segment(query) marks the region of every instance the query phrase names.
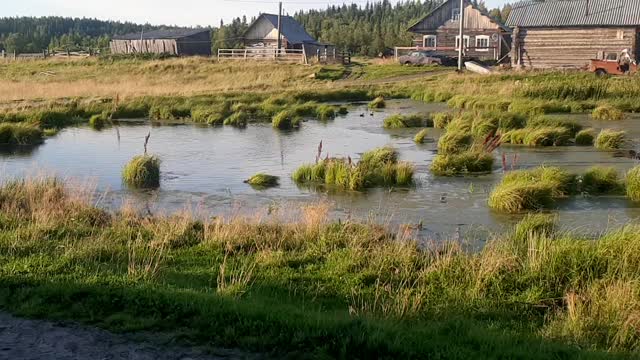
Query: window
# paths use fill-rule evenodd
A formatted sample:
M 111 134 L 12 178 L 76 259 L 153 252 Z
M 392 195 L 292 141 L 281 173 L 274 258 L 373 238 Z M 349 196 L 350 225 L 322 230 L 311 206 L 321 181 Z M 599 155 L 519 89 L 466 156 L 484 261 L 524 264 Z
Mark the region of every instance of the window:
M 618 58 L 618 54 L 616 53 L 607 53 L 606 56 L 606 61 L 608 61 L 617 62 Z
M 487 52 L 489 51 L 490 43 L 490 36 L 480 35 L 476 36 L 475 43 L 476 51 L 483 52 Z
M 464 37 L 464 46 L 463 50 L 465 50 L 469 47 L 470 41 L 470 37 L 466 35 Z M 460 47 L 460 37 L 458 36 L 456 36 L 455 45 L 457 51 Z
M 436 48 L 437 46 L 437 36 L 435 35 L 425 35 L 423 38 L 423 47 L 428 48 Z
M 458 8 L 454 8 L 452 11 L 452 21 L 458 21 L 460 18 L 460 9 Z

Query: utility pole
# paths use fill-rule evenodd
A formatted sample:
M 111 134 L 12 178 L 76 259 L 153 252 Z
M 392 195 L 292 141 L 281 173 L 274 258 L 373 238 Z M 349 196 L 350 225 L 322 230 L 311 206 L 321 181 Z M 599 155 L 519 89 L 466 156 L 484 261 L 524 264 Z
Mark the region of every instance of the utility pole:
M 277 49 L 279 54 L 281 47 L 281 37 L 282 31 L 281 33 L 282 21 L 282 2 L 279 2 L 278 24 L 278 30 Z
M 464 36 L 464 26 L 465 14 L 464 10 L 465 0 L 460 0 L 459 23 L 459 38 L 458 61 L 458 71 L 461 73 L 463 65 L 463 58 Z

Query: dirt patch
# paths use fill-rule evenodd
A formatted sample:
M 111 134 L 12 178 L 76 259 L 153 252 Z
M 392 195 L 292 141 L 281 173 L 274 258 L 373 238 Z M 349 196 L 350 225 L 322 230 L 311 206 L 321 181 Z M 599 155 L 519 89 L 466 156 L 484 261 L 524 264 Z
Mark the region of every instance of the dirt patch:
M 169 339 L 163 340 L 162 336 L 154 337 L 153 342 L 150 336 L 146 335 L 147 340 L 140 339 L 130 336 L 118 335 L 102 330 L 70 323 L 55 323 L 47 321 L 20 319 L 7 314 L 0 312 L 0 359 L 25 360 L 43 360 L 47 359 L 70 360 L 157 360 L 206 360 L 253 359 L 262 358 L 255 355 L 246 354 L 235 350 L 194 348 L 171 345 Z

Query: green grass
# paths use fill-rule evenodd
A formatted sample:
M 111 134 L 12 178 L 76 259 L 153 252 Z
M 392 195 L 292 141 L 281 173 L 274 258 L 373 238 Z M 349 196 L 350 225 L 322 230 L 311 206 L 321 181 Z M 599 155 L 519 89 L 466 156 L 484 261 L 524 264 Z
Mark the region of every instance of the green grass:
M 422 127 L 433 127 L 433 122 L 430 116 L 431 115 L 423 114 L 403 115 L 397 114 L 386 118 L 383 123 L 383 127 L 389 129 L 409 128 Z
M 640 166 L 636 166 L 627 173 L 626 180 L 626 191 L 627 195 L 631 200 L 636 202 L 640 202 Z
M 100 113 L 102 114 L 97 114 L 90 117 L 89 121 L 89 125 L 94 129 L 96 130 L 100 130 L 104 128 L 107 124 L 109 121 L 109 114 L 105 113 Z
M 581 146 L 593 146 L 595 139 L 596 135 L 596 130 L 592 128 L 588 128 L 588 129 L 581 130 L 576 136 L 575 141 L 576 145 Z
M 372 109 L 379 109 L 384 108 L 386 107 L 386 103 L 384 97 L 380 96 L 378 97 L 377 97 L 368 104 L 368 107 Z
M 618 173 L 616 169 L 611 167 L 593 167 L 580 177 L 580 190 L 581 192 L 593 195 L 617 193 L 620 193 L 624 188 L 618 176 Z
M 625 114 L 621 111 L 610 105 L 607 104 L 596 107 L 592 113 L 592 119 L 600 121 L 620 121 L 625 119 Z
M 474 142 L 473 136 L 467 133 L 448 129 L 445 134 L 441 136 L 438 142 L 438 153 L 444 155 L 448 155 L 461 153 L 470 150 Z
M 149 217 L 125 211 L 111 213 L 92 207 L 90 197 L 81 199 L 76 188 L 72 197 L 62 182 L 49 179 L 42 181 L 14 181 L 0 186 L 0 216 L 3 229 L 0 236 L 0 308 L 20 316 L 76 321 L 120 332 L 165 332 L 173 342 L 212 347 L 235 348 L 278 358 L 326 359 L 330 358 L 467 359 L 634 359 L 640 340 L 636 327 L 640 269 L 640 229 L 634 224 L 597 235 L 596 239 L 586 239 L 558 231 L 551 216 L 531 215 L 505 233 L 497 233 L 481 248 L 468 249 L 452 241 L 428 245 L 409 234 L 390 231 L 382 225 L 349 221 L 330 223 L 326 204 L 301 208 L 299 222 L 263 221 L 239 217 L 198 221 L 186 214 Z
M 530 170 L 525 170 L 513 171 L 506 174 L 498 185 L 491 192 L 488 203 L 489 207 L 500 212 L 511 213 L 517 213 L 527 211 L 533 211 L 551 208 L 555 205 L 558 200 L 566 197 L 575 191 L 575 176 L 574 176 L 559 168 L 555 167 L 541 167 Z
M 299 116 L 295 115 L 292 111 L 284 110 L 275 115 L 272 120 L 272 127 L 283 130 L 288 129 L 296 128 L 300 127 L 302 120 Z
M 417 133 L 414 137 L 414 142 L 417 144 L 423 144 L 429 132 L 428 129 L 423 129 Z
M 122 177 L 125 184 L 135 188 L 156 188 L 160 186 L 160 161 L 156 156 L 143 155 L 135 157 L 124 167 Z
M 595 141 L 594 145 L 597 149 L 602 150 L 611 150 L 620 149 L 624 147 L 626 143 L 626 138 L 627 134 L 626 131 L 620 131 L 609 129 L 603 129 L 598 135 Z
M 0 123 L 0 145 L 35 145 L 41 143 L 43 140 L 43 131 L 37 127 L 25 124 L 4 123 Z
M 256 188 L 267 188 L 279 186 L 279 177 L 266 174 L 262 173 L 259 173 L 252 176 L 252 177 L 244 182 Z
M 452 176 L 469 175 L 489 173 L 493 170 L 494 158 L 492 154 L 482 151 L 466 151 L 464 152 L 446 155 L 444 154 L 438 154 L 434 159 L 430 167 L 431 172 L 435 175 L 440 176 Z
M 239 111 L 234 113 L 230 116 L 225 119 L 223 123 L 225 125 L 237 127 L 241 128 L 246 127 L 249 121 L 250 117 L 249 113 L 248 113 L 244 111 Z
M 334 119 L 336 115 L 336 109 L 334 106 L 323 104 L 324 105 L 319 105 L 316 110 L 316 115 L 319 120 L 323 120 L 324 121 Z
M 445 129 L 450 122 L 454 120 L 454 114 L 449 112 L 438 112 L 440 113 L 436 113 L 432 114 L 434 125 L 435 128 L 440 129 Z

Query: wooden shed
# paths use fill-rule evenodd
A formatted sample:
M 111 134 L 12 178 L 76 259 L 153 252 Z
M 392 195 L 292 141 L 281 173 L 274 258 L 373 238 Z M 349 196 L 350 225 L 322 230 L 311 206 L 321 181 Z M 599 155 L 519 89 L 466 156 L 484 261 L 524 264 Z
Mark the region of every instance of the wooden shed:
M 609 54 L 614 56 L 627 48 L 634 58 L 638 58 L 640 22 L 640 0 L 550 0 L 543 2 L 528 1 L 515 4 L 506 24 L 514 28 L 512 63 L 515 67 L 534 68 L 584 68 L 588 66 L 591 59 L 600 58 Z
M 500 60 L 508 56 L 511 30 L 499 21 L 477 7 L 473 2 L 465 0 L 464 14 L 465 14 L 463 49 L 465 56 L 482 60 Z M 426 50 L 432 50 L 445 55 L 457 58 L 460 44 L 459 32 L 460 20 L 460 0 L 447 0 L 412 26 L 407 30 L 418 35 L 414 40 L 415 47 Z
M 210 30 L 200 29 L 174 29 L 170 30 L 157 30 L 144 33 L 135 33 L 114 37 L 110 44 L 111 54 L 139 54 L 144 53 L 165 54 L 177 56 L 211 56 L 212 52 L 212 46 Z

